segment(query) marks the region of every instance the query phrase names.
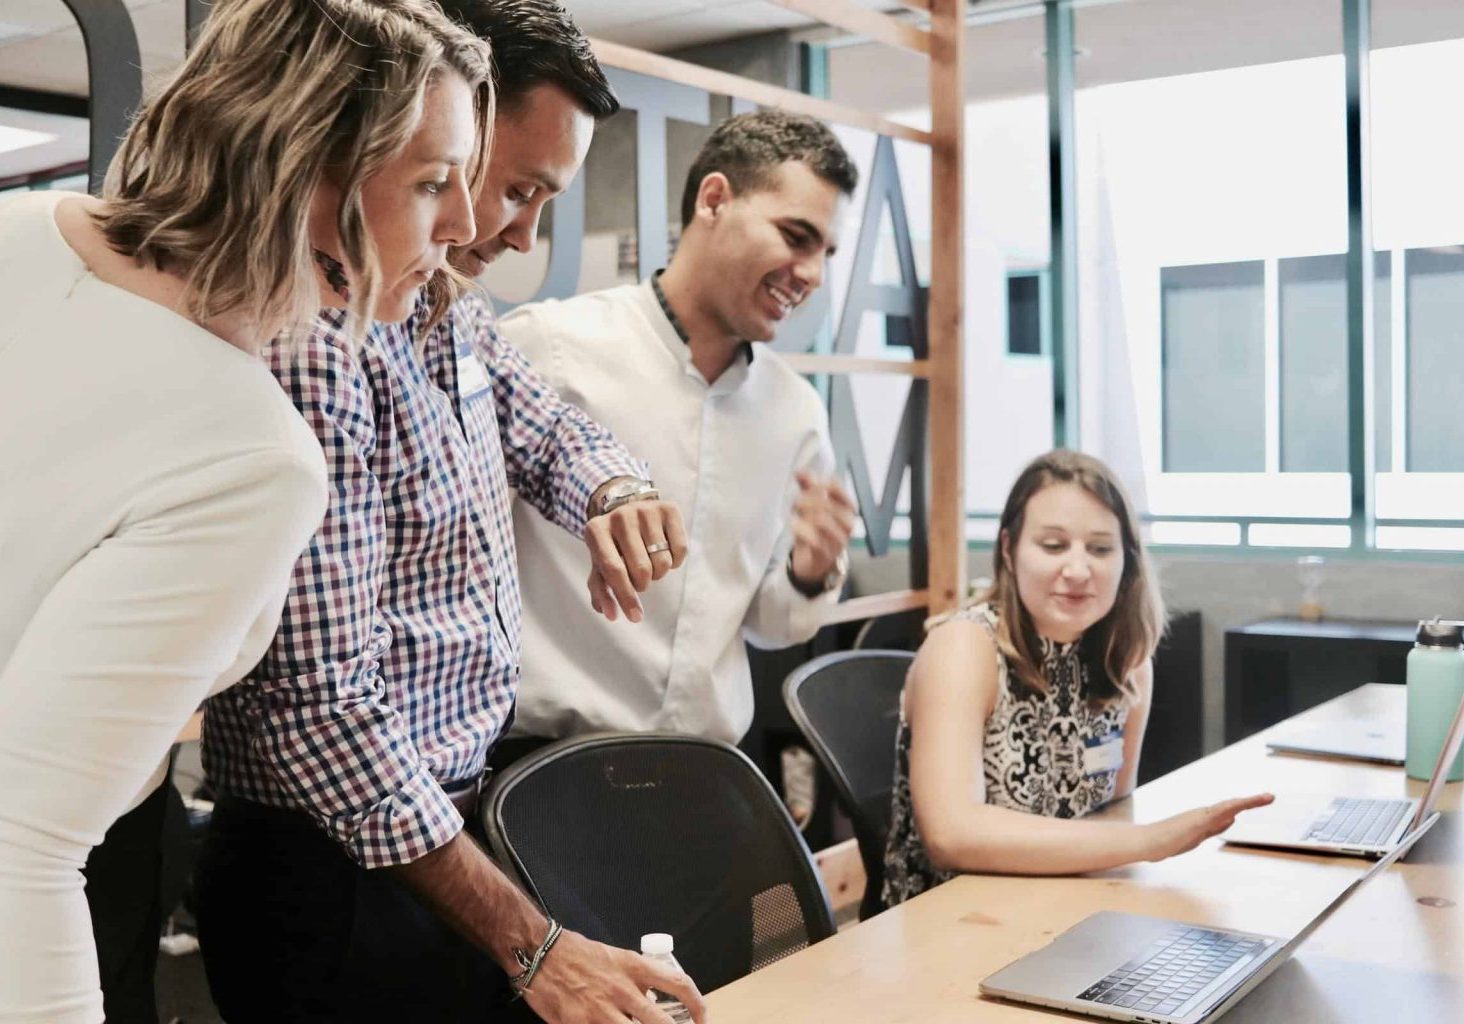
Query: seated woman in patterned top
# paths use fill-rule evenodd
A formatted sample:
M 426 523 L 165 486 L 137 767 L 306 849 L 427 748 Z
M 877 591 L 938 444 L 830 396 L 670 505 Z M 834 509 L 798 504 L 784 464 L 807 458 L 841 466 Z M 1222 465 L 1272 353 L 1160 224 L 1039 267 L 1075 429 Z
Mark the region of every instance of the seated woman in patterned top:
M 1232 799 L 1150 824 L 1083 821 L 1082 816 L 1132 791 L 1151 700 L 1151 658 L 1164 629 L 1164 607 L 1128 501 L 1110 470 L 1092 456 L 1056 450 L 1031 462 L 1015 483 L 1001 517 L 994 585 L 979 604 L 956 613 L 932 628 L 913 666 L 902 698 L 891 830 L 885 857 L 884 904 L 895 905 L 963 871 L 1038 875 L 1080 873 L 1181 854 L 1229 827 L 1239 812 L 1271 802 L 1269 795 Z

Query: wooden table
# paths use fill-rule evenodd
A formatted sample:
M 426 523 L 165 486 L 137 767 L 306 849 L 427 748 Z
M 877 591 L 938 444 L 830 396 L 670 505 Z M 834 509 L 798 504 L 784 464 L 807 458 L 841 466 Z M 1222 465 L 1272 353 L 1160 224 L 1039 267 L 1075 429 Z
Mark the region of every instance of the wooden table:
M 1066 879 L 964 876 L 710 995 L 713 1024 L 874 1024 L 1062 1020 L 1076 1017 L 982 998 L 979 979 L 1032 950 L 1095 910 L 1115 909 L 1280 935 L 1292 934 L 1371 863 L 1359 859 L 1241 849 L 1213 840 L 1177 859 Z M 1301 947 L 1299 954 L 1223 1018 L 1227 1024 L 1397 1024 L 1464 1020 L 1464 827 L 1458 822 L 1461 784 L 1447 785 L 1440 805 L 1446 815 L 1409 855 L 1366 886 Z M 1107 819 L 1149 821 L 1225 796 L 1262 791 L 1374 796 L 1419 795 L 1424 784 L 1406 780 L 1401 768 L 1266 753 L 1266 731 L 1141 787 L 1131 798 L 1100 812 Z M 1397 713 L 1403 688 L 1370 684 L 1302 714 L 1286 723 L 1325 724 L 1364 715 Z

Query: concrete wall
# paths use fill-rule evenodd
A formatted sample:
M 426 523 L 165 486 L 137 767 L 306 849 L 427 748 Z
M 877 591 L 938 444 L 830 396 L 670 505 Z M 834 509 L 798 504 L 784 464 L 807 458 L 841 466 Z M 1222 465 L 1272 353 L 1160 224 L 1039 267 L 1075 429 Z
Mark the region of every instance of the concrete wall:
M 587 187 L 586 226 L 588 233 L 634 231 L 635 134 L 635 112 L 624 110 L 599 126 L 584 170 Z M 796 91 L 801 71 L 797 45 L 790 41 L 787 32 L 774 32 L 675 51 L 666 56 Z M 667 129 L 667 166 L 665 170 L 668 212 L 675 223 L 679 224 L 679 207 L 687 171 L 711 127 L 671 121 Z M 730 108 L 724 97 L 713 97 L 710 115 L 712 125 L 727 116 Z
M 1294 558 L 1219 553 L 1200 555 L 1161 555 L 1156 557 L 1164 594 L 1172 610 L 1199 610 L 1202 615 L 1204 653 L 1205 749 L 1217 749 L 1223 742 L 1224 708 L 1224 630 L 1264 618 L 1295 615 L 1302 594 Z M 1464 563 L 1393 562 L 1329 557 L 1319 597 L 1329 617 L 1407 621 L 1436 616 L 1464 618 Z

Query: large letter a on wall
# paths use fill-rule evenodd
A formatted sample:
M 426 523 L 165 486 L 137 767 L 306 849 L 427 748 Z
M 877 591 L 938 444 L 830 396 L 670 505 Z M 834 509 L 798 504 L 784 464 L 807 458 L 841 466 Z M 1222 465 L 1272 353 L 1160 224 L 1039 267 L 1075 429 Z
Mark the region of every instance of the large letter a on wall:
M 847 294 L 834 343 L 835 354 L 854 355 L 865 313 L 883 313 L 887 346 L 911 348 L 914 359 L 927 357 L 926 294 L 917 277 L 913 248 L 892 140 L 882 136 L 877 141 Z M 840 373 L 831 379 L 828 407 L 837 466 L 849 470 L 871 553 L 878 556 L 886 552 L 902 479 L 907 469 L 911 471 L 911 501 L 912 553 L 924 550 L 924 484 L 925 381 L 914 380 L 899 424 L 882 495 L 876 500 L 849 376 Z M 880 284 L 873 281 L 884 210 L 888 209 L 900 284 Z

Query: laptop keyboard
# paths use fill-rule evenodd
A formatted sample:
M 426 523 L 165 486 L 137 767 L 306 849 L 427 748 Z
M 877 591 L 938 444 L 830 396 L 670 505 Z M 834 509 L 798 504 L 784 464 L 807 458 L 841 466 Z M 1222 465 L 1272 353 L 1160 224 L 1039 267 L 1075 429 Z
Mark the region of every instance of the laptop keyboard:
M 1267 941 L 1200 928 L 1179 928 L 1152 944 L 1141 954 L 1079 994 L 1077 998 L 1128 1009 L 1165 1014 L 1174 1013 L 1217 978 L 1241 961 L 1252 958 L 1266 947 Z
M 1387 840 L 1401 820 L 1412 808 L 1407 801 L 1355 799 L 1337 799 L 1326 814 L 1314 823 L 1303 838 L 1335 844 L 1379 845 Z

